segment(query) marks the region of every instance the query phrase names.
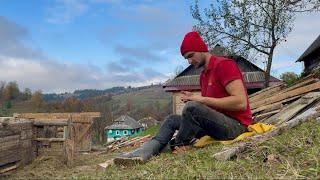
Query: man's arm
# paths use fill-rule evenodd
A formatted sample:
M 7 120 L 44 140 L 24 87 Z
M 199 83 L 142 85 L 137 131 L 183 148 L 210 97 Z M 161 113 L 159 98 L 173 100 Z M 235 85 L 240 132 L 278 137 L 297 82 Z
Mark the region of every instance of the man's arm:
M 202 97 L 204 96 L 194 94 L 190 92 L 181 92 L 184 94 L 181 99 L 183 101 L 188 101 L 190 100 L 199 102 L 208 106 L 210 106 L 231 111 L 242 111 L 246 109 L 247 107 L 247 98 L 246 94 L 245 89 L 241 80 L 237 79 L 238 80 L 234 80 L 227 84 L 226 89 L 226 90 L 230 95 L 230 96 L 222 98 Z

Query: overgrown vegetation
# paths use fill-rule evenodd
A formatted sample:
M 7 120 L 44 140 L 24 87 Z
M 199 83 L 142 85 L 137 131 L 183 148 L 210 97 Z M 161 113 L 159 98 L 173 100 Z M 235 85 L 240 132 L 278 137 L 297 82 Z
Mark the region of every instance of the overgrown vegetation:
M 239 155 L 233 160 L 224 162 L 213 159 L 212 155 L 220 150 L 224 147 L 219 144 L 211 145 L 202 149 L 194 149 L 184 154 L 174 155 L 170 153 L 165 153 L 152 159 L 152 160 L 145 164 L 132 167 L 124 168 L 113 166 L 108 169 L 104 172 L 95 172 L 96 165 L 105 161 L 115 155 L 114 154 L 100 155 L 82 155 L 76 158 L 76 167 L 72 168 L 68 168 L 62 165 L 57 165 L 57 160 L 50 159 L 46 160 L 39 160 L 19 171 L 13 178 L 62 178 L 93 179 L 97 178 L 114 179 L 126 179 L 130 178 L 151 179 L 189 179 L 193 178 L 202 179 L 220 179 L 224 178 L 229 179 L 292 179 L 303 178 L 320 179 L 320 129 L 319 122 L 312 120 L 296 127 L 288 131 L 261 144 L 258 144 Z
M 301 77 L 299 77 L 296 73 L 292 72 L 285 72 L 280 75 L 280 79 L 284 82 L 285 86 L 288 87 L 296 83 Z

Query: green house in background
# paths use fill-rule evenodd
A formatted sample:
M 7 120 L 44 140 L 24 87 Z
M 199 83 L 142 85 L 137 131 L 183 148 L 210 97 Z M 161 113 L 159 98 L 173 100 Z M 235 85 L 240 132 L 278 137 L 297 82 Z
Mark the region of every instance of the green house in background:
M 111 142 L 115 140 L 120 139 L 124 137 L 134 135 L 139 133 L 143 130 L 143 126 L 135 120 L 129 116 L 127 115 L 122 115 L 114 121 L 115 123 L 109 126 L 105 127 L 105 133 L 108 142 Z

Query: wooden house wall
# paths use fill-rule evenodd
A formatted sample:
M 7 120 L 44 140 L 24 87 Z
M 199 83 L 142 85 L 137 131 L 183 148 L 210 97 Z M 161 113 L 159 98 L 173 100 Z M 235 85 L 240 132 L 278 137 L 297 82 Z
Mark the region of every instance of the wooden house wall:
M 181 101 L 182 93 L 180 92 L 173 92 L 173 113 L 176 114 L 181 115 L 182 113 L 183 108 L 185 105 L 185 103 Z M 193 91 L 193 93 L 197 94 L 201 94 L 201 92 L 199 91 Z
M 18 162 L 22 164 L 26 164 L 30 162 L 34 159 L 35 155 L 35 149 L 32 143 L 33 134 L 32 131 L 32 122 L 27 120 L 15 120 L 14 118 L 10 118 L 10 119 L 6 125 L 3 125 L 4 119 L 0 117 L 0 167 L 5 165 L 9 163 L 13 163 Z
M 319 50 L 315 52 L 304 60 L 305 71 L 306 73 L 310 73 L 313 69 L 316 69 L 319 65 L 320 67 L 320 48 Z

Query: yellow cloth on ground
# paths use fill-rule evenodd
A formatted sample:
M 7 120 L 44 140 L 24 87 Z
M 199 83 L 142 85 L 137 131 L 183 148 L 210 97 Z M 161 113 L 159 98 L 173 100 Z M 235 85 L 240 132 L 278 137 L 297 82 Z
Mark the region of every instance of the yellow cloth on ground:
M 205 146 L 216 142 L 219 143 L 225 144 L 225 145 L 234 143 L 235 142 L 243 140 L 248 137 L 258 134 L 261 134 L 269 131 L 275 128 L 275 126 L 262 123 L 255 123 L 257 124 L 250 125 L 246 128 L 248 128 L 248 132 L 246 132 L 240 135 L 234 139 L 233 140 L 221 141 L 214 140 L 213 138 L 207 135 L 199 139 L 193 146 L 196 147 L 201 148 Z

